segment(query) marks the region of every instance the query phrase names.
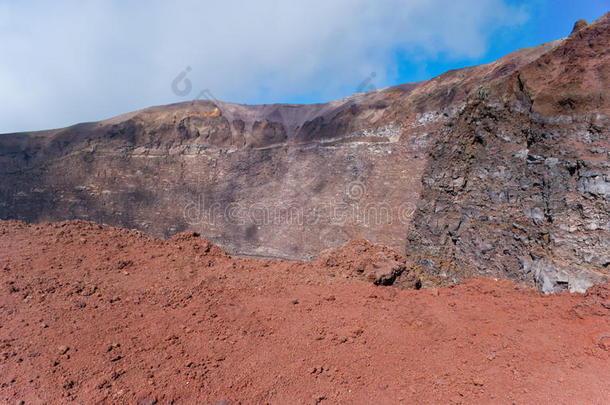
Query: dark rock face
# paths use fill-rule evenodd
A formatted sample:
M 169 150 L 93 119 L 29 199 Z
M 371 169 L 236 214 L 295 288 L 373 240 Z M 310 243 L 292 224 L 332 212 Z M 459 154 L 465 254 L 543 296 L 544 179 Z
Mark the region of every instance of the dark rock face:
M 594 282 L 608 277 L 610 261 L 610 155 L 608 104 L 608 91 L 610 19 L 606 16 L 593 25 L 583 28 L 558 47 L 504 80 L 489 85 L 469 100 L 457 119 L 444 129 L 431 150 L 431 156 L 423 176 L 423 190 L 408 236 L 407 251 L 435 274 L 458 280 L 475 273 L 498 277 L 509 277 L 537 284 L 545 292 L 565 290 L 582 291 Z
M 578 24 L 571 37 L 516 52 L 488 65 L 451 71 L 427 81 L 363 93 L 326 104 L 245 106 L 219 102 L 201 101 L 149 108 L 101 122 L 81 124 L 54 131 L 0 135 L 0 218 L 39 221 L 79 218 L 143 230 L 153 235 L 167 237 L 190 228 L 233 254 L 312 260 L 321 251 L 361 237 L 407 253 L 420 268 L 441 279 L 458 280 L 476 273 L 536 283 L 543 291 L 582 290 L 592 282 L 609 276 L 609 207 L 610 19 L 608 15 L 589 25 Z M 367 271 L 395 278 L 400 283 L 400 269 L 380 263 Z
M 573 291 L 579 290 L 605 277 L 610 259 L 610 245 L 608 215 L 610 211 L 607 148 L 608 132 L 599 137 L 588 132 L 593 124 L 609 129 L 609 121 L 595 116 L 584 116 L 568 125 L 536 120 L 529 115 L 509 109 L 491 107 L 483 103 L 474 102 L 466 108 L 454 126 L 446 130 L 432 150 L 432 157 L 424 174 L 424 188 L 409 233 L 407 251 L 427 268 L 433 268 L 437 275 L 459 279 L 475 274 L 524 280 L 537 284 L 546 292 L 557 291 L 567 288 Z M 582 149 L 594 151 L 583 155 Z

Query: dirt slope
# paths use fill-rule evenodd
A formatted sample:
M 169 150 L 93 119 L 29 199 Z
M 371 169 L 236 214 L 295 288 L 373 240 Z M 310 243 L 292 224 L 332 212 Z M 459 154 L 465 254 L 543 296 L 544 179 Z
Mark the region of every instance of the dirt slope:
M 400 276 L 415 276 L 406 260 L 392 251 L 360 241 L 328 253 L 316 263 L 232 259 L 220 249 L 187 231 L 165 242 L 139 232 L 104 227 L 81 221 L 35 225 L 3 220 L 0 224 L 0 402 L 9 404 L 110 403 L 152 404 L 327 403 L 607 404 L 610 393 L 610 284 L 595 286 L 585 294 L 561 294 L 546 296 L 511 281 L 476 278 L 456 287 L 433 290 L 412 290 L 374 285 L 366 275 L 369 264 L 391 260 L 405 266 Z

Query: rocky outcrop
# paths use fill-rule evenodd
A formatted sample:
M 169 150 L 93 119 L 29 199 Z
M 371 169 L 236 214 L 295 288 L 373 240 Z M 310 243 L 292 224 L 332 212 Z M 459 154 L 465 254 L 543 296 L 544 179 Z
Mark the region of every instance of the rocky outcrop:
M 609 222 L 608 117 L 610 19 L 608 15 L 591 24 L 578 23 L 568 38 L 515 52 L 491 64 L 451 71 L 431 80 L 362 93 L 326 104 L 248 106 L 207 100 L 150 108 L 103 121 L 56 130 L 0 136 L 0 218 L 39 221 L 80 218 L 107 224 L 140 229 L 154 236 L 167 237 L 191 228 L 232 254 L 312 260 L 322 251 L 361 238 L 405 252 L 430 275 L 454 282 L 475 273 L 510 278 L 536 284 L 545 291 L 582 290 L 592 282 L 608 277 L 610 228 Z
M 413 263 L 409 263 L 406 258 L 393 250 L 381 245 L 375 245 L 365 240 L 354 240 L 340 247 L 331 249 L 321 252 L 317 262 L 320 266 L 328 268 L 335 273 L 339 273 L 347 277 L 353 277 L 379 285 L 394 285 L 404 288 L 421 288 L 422 284 L 419 276 L 415 270 Z
M 610 183 L 609 102 L 606 95 L 608 89 L 610 22 L 608 16 L 594 24 L 577 30 L 557 48 L 505 79 L 484 86 L 472 96 L 456 119 L 448 123 L 431 150 L 431 158 L 423 175 L 423 191 L 409 233 L 407 249 L 418 261 L 436 274 L 458 280 L 475 273 L 498 277 L 509 277 L 537 284 L 545 293 L 564 290 L 583 291 L 593 283 L 608 278 L 610 262 Z
M 538 284 L 545 292 L 562 290 L 581 291 L 593 283 L 606 277 L 610 258 L 608 182 L 607 152 L 584 154 L 578 150 L 607 148 L 607 134 L 590 141 L 582 138 L 593 124 L 608 128 L 608 121 L 598 122 L 596 114 L 566 125 L 533 120 L 531 116 L 508 108 L 494 108 L 482 102 L 474 101 L 464 111 L 455 124 L 447 128 L 432 150 L 432 156 L 424 175 L 424 188 L 409 231 L 407 250 L 418 262 L 438 275 L 459 280 L 474 274 L 483 274 L 494 277 L 509 277 Z

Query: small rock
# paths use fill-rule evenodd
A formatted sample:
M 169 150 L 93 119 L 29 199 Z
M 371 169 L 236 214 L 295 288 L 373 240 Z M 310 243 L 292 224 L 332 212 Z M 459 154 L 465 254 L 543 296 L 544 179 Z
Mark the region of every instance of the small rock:
M 320 403 L 326 399 L 326 397 L 324 396 L 314 396 L 314 400 L 316 405 Z
M 473 384 L 476 386 L 482 386 L 484 385 L 484 381 L 479 377 L 474 377 L 472 380 Z
M 599 344 L 598 344 L 601 349 L 608 351 L 610 351 L 610 335 L 602 335 L 599 340 Z

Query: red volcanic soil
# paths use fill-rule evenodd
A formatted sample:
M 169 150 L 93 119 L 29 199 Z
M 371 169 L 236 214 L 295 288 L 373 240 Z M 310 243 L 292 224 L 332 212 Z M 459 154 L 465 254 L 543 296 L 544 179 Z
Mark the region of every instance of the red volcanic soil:
M 544 295 L 506 280 L 474 279 L 452 288 L 414 290 L 375 285 L 340 263 L 356 263 L 375 249 L 354 249 L 354 243 L 330 265 L 323 262 L 305 263 L 234 258 L 193 234 L 183 233 L 165 242 L 135 231 L 107 228 L 81 221 L 36 225 L 4 220 L 0 225 L 0 403 L 80 403 L 187 404 L 290 403 L 393 403 L 608 404 L 610 397 L 610 284 L 595 286 L 586 294 Z

